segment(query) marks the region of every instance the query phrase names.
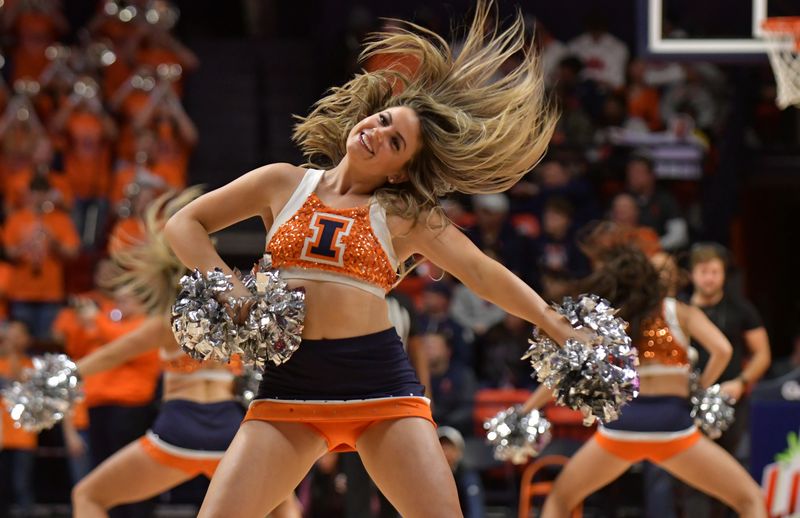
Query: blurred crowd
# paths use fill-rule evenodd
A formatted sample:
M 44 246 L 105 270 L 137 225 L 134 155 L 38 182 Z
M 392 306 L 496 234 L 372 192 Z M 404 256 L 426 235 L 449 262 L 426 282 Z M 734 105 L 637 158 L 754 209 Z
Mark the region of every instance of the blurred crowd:
M 127 246 L 141 236 L 144 208 L 161 193 L 187 185 L 189 157 L 197 141 L 197 130 L 182 106 L 183 78 L 199 65 L 197 57 L 170 33 L 180 14 L 170 2 L 155 0 L 99 1 L 93 18 L 83 27 L 68 27 L 61 0 L 5 0 L 0 3 L 0 192 L 3 201 L 0 216 L 0 311 L 3 320 L 0 356 L 0 376 L 4 383 L 18 376 L 34 354 L 62 350 L 77 358 L 136 328 L 144 316 L 131 298 L 105 291 L 101 280 L 108 271 L 107 253 L 110 248 Z M 20 516 L 32 516 L 35 501 L 65 501 L 71 484 L 127 442 L 141 435 L 150 423 L 159 376 L 158 356 L 154 353 L 133 360 L 118 369 L 86 379 L 86 401 L 60 432 L 38 436 L 15 429 L 4 410 L 0 459 L 0 516 L 7 516 L 13 501 Z M 42 463 L 42 452 L 52 451 L 69 460 L 69 474 Z M 141 407 L 140 418 L 123 422 L 113 418 L 115 407 Z
M 171 33 L 180 13 L 165 0 L 102 0 L 86 27 L 68 27 L 60 0 L 0 0 L 0 190 L 2 194 L 0 286 L 3 326 L 0 335 L 0 380 L 14 380 L 36 352 L 62 350 L 77 358 L 135 329 L 143 314 L 129 296 L 104 290 L 108 249 L 126 246 L 140 236 L 144 207 L 162 193 L 192 183 L 187 165 L 199 135 L 181 103 L 185 76 L 199 65 L 198 58 Z M 704 234 L 699 184 L 716 170 L 715 147 L 726 116 L 727 77 L 709 63 L 650 63 L 634 57 L 624 43 L 608 31 L 601 14 L 589 16 L 584 34 L 565 42 L 530 16 L 530 36 L 539 48 L 547 86 L 562 114 L 547 157 L 508 193 L 443 199 L 446 213 L 480 249 L 508 267 L 550 301 L 569 295 L 574 282 L 592 271 L 585 229 L 613 223 L 652 258 L 677 257 L 686 274 L 677 274 L 676 294 L 706 310 L 739 351 L 721 380 L 741 403 L 769 367 L 769 345 L 759 313 L 743 296 L 733 259 L 721 246 L 697 242 Z M 521 356 L 527 348 L 532 325 L 485 302 L 436 266 L 423 262 L 400 285 L 391 299 L 395 320 L 431 399 L 442 447 L 453 469 L 466 517 L 484 517 L 486 505 L 516 506 L 519 469 L 494 462 L 482 442 L 482 421 L 509 402 L 524 400 L 536 383 Z M 134 359 L 118 369 L 87 379 L 85 405 L 57 432 L 37 436 L 14 429 L 3 411 L 0 487 L 0 516 L 7 516 L 13 502 L 19 516 L 33 515 L 36 501 L 63 501 L 70 485 L 117 449 L 144 433 L 152 418 L 160 374 L 156 353 Z M 397 516 L 374 488 L 355 455 L 325 455 L 297 491 L 309 517 Z M 354 11 L 345 41 L 342 74 L 398 66 L 413 74 L 414 56 L 376 56 L 365 64 L 356 64 L 357 47 L 370 30 L 397 30 L 391 20 L 379 25 L 364 8 Z M 770 140 L 775 114 L 765 100 L 749 136 L 754 145 Z M 574 416 L 561 416 L 555 436 L 575 443 L 588 436 Z M 746 462 L 746 413 L 742 411 L 739 426 L 724 444 Z M 774 376 L 800 368 L 800 332 L 790 356 L 773 362 Z M 115 420 L 117 407 L 141 408 L 137 419 Z M 65 470 L 41 469 L 53 453 Z M 153 509 L 146 506 L 126 516 L 147 516 Z

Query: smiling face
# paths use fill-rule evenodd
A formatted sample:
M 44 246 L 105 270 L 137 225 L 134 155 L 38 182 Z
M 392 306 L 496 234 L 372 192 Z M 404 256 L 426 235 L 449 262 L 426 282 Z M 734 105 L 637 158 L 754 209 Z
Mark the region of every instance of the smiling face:
M 352 163 L 367 167 L 372 174 L 386 178 L 394 178 L 396 183 L 407 180 L 407 165 L 421 147 L 420 124 L 418 116 L 412 109 L 400 106 L 386 109 L 362 120 L 349 132 L 347 143 L 347 153 Z

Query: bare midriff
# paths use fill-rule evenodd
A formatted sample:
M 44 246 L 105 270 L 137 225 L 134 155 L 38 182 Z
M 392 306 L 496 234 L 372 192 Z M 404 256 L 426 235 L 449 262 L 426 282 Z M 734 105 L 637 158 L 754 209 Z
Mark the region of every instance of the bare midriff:
M 177 373 L 173 375 L 165 373 L 162 399 L 165 401 L 178 399 L 191 401 L 199 403 L 212 403 L 234 399 L 233 390 L 233 380 L 210 379 Z M 227 373 L 226 369 L 215 366 L 203 368 L 198 372 L 217 371 Z M 173 354 L 178 351 L 177 346 L 174 342 L 164 351 L 168 354 Z
M 302 337 L 309 340 L 346 338 L 370 334 L 386 330 L 392 326 L 388 317 L 388 308 L 385 300 L 358 288 L 333 282 L 304 280 L 293 280 L 289 283 L 291 287 L 304 287 L 306 292 L 306 316 Z
M 663 396 L 670 395 L 682 397 L 689 397 L 689 388 L 688 375 L 685 373 L 661 374 L 640 374 L 640 395 L 647 396 Z

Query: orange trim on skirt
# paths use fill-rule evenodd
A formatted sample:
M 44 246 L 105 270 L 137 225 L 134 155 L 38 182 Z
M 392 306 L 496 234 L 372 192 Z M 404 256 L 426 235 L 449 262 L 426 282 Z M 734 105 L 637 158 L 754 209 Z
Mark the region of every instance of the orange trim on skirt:
M 610 453 L 628 462 L 635 463 L 645 460 L 656 462 L 662 462 L 690 448 L 701 438 L 701 433 L 697 430 L 684 437 L 669 440 L 635 441 L 612 438 L 598 432 L 594 433 L 594 440 L 604 449 Z
M 348 402 L 313 402 L 282 400 L 256 400 L 251 404 L 243 421 L 254 420 L 273 422 L 296 422 L 306 424 L 326 440 L 329 451 L 345 452 L 356 451 L 356 442 L 362 433 L 371 425 L 383 421 L 411 417 L 423 418 L 436 426 L 433 420 L 428 400 L 420 397 L 390 397 L 390 398 Z
M 175 454 L 164 450 L 146 436 L 144 436 L 139 441 L 145 452 L 158 463 L 183 471 L 192 476 L 196 476 L 202 474 L 211 479 L 221 459 L 222 458 L 192 458 Z

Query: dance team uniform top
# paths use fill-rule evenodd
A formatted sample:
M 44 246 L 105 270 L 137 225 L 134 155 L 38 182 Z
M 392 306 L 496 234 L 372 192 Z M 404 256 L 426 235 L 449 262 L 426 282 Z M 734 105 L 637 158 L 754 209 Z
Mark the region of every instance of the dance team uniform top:
M 240 404 L 233 399 L 209 403 L 203 403 L 182 399 L 169 399 L 162 402 L 158 416 L 152 426 L 140 440 L 141 445 L 149 456 L 161 464 L 181 470 L 192 476 L 202 474 L 210 478 L 237 431 L 244 413 Z M 234 373 L 240 366 L 234 363 L 209 369 L 209 362 L 200 362 L 192 359 L 181 350 L 168 352 L 162 350 L 160 354 L 163 366 L 165 380 L 209 380 L 234 382 Z
M 331 451 L 354 451 L 356 440 L 370 425 L 381 421 L 406 417 L 419 417 L 433 422 L 428 399 L 424 397 L 424 388 L 419 382 L 394 328 L 372 334 L 342 339 L 304 340 L 289 361 L 279 366 L 268 363 L 256 398 L 244 419 L 304 423 L 322 436 Z M 314 192 L 324 172 L 320 170 L 308 170 L 286 204 L 278 214 L 267 236 L 267 251 L 284 278 L 330 282 L 351 286 L 382 298 L 391 290 L 396 280 L 399 261 L 393 249 L 384 209 L 373 198 L 366 206 L 338 209 L 325 205 Z
M 622 459 L 632 462 L 647 460 L 658 462 L 664 461 L 689 448 L 701 437 L 690 414 L 690 403 L 685 397 L 665 395 L 661 396 L 640 396 L 623 407 L 619 419 L 599 426 L 594 438 L 603 448 Z M 673 298 L 664 298 L 661 311 L 642 321 L 638 337 L 634 340 L 640 363 L 638 370 L 641 375 L 665 375 L 679 373 L 688 374 L 690 364 L 687 352 L 689 341 L 679 324 L 677 316 L 677 301 Z

